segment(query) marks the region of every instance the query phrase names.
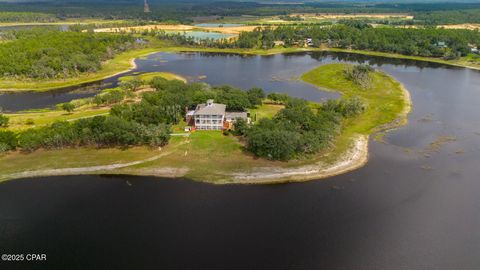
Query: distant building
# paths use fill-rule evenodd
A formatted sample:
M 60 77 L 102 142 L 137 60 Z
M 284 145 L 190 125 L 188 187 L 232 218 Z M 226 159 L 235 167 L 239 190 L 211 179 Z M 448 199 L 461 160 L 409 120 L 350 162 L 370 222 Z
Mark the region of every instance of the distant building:
M 448 46 L 447 47 L 446 42 L 437 42 L 436 46 L 440 48 L 447 48 Z
M 308 46 L 313 46 L 314 45 L 313 40 L 312 38 L 307 38 L 305 41 L 305 45 Z
M 285 44 L 285 42 L 280 40 L 278 41 L 274 41 L 275 46 L 284 46 Z
M 241 118 L 248 122 L 248 114 L 245 112 L 226 112 L 226 105 L 222 104 L 214 103 L 214 100 L 210 99 L 204 104 L 198 104 L 195 110 L 188 111 L 186 115 L 186 120 L 187 124 L 193 127 L 197 130 L 218 130 L 229 129 L 233 127 L 233 125 L 237 119 Z

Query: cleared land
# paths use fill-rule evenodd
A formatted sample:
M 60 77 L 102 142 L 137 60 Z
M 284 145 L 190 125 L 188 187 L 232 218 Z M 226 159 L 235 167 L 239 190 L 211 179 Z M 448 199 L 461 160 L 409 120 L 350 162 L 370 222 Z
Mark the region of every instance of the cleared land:
M 360 13 L 354 14 L 332 13 L 294 13 L 289 15 L 292 17 L 299 17 L 306 20 L 312 19 L 321 20 L 336 19 L 334 20 L 341 19 L 390 19 L 395 18 L 408 19 L 412 19 L 415 17 L 409 14 L 401 13 L 386 13 L 382 14 L 378 13 Z
M 203 27 L 188 25 L 168 25 L 156 24 L 154 25 L 137 26 L 129 27 L 103 28 L 93 30 L 96 32 L 107 32 L 111 33 L 126 32 L 130 32 L 135 31 L 139 32 L 147 30 L 153 30 L 176 31 L 192 31 L 196 30 L 198 31 L 215 32 L 227 34 L 238 34 L 241 32 L 246 32 L 253 31 L 258 26 L 244 26 L 222 27 Z
M 368 136 L 373 132 L 397 126 L 406 123 L 406 116 L 410 108 L 408 93 L 400 84 L 386 74 L 379 72 L 373 73 L 373 82 L 370 88 L 362 89 L 345 78 L 343 72 L 345 64 L 331 64 L 322 66 L 304 75 L 302 79 L 321 88 L 342 93 L 345 97 L 360 96 L 368 105 L 367 111 L 356 118 L 343 122 L 344 130 L 336 140 L 333 147 L 307 159 L 286 162 L 272 161 L 257 158 L 244 151 L 242 142 L 232 136 L 224 136 L 221 132 L 211 131 L 195 132 L 186 137 L 175 135 L 164 149 L 134 148 L 124 150 L 114 149 L 69 149 L 46 151 L 38 151 L 31 154 L 12 153 L 0 156 L 0 179 L 8 179 L 26 176 L 102 173 L 116 174 L 148 175 L 174 177 L 185 177 L 195 180 L 218 184 L 237 183 L 272 183 L 302 181 L 326 177 L 352 170 L 366 164 L 368 153 Z M 283 107 L 277 105 L 265 104 L 251 112 L 263 117 L 271 117 Z M 60 162 L 55 162 L 55 157 L 59 157 Z

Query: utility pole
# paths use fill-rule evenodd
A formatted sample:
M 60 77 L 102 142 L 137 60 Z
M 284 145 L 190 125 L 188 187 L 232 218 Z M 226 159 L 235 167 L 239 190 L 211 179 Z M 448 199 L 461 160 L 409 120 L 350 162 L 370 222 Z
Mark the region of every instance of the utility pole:
M 147 1 L 148 0 L 144 0 L 144 13 L 149 13 L 150 11 L 149 5 Z

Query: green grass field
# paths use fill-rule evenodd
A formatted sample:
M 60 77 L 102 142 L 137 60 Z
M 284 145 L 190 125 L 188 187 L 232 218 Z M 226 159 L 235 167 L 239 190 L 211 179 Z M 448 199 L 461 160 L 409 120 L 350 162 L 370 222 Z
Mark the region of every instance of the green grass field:
M 149 81 L 156 77 L 161 77 L 167 80 L 179 80 L 184 82 L 187 83 L 187 79 L 183 78 L 182 76 L 167 72 L 150 72 L 148 73 L 144 73 L 136 75 L 126 76 L 121 77 L 119 81 L 126 81 L 131 80 L 136 77 L 144 81 Z
M 9 114 L 4 114 L 10 119 L 9 122 L 8 129 L 14 131 L 19 131 L 30 128 L 43 126 L 51 124 L 57 121 L 72 121 L 78 119 L 96 116 L 97 115 L 101 115 L 108 114 L 110 109 L 108 108 L 93 108 L 90 107 L 86 108 L 77 109 L 70 113 L 60 110 L 48 110 L 19 113 Z
M 250 110 L 250 115 L 253 119 L 256 116 L 257 119 L 264 118 L 271 118 L 280 110 L 284 107 L 283 105 L 269 104 L 263 104 L 258 107 L 258 108 Z
M 350 119 L 344 122 L 342 133 L 336 140 L 335 145 L 334 154 L 330 157 L 334 158 L 346 150 L 355 134 L 369 135 L 384 128 L 392 128 L 396 125 L 403 125 L 407 119 L 407 115 L 410 110 L 410 102 L 408 94 L 401 84 L 385 73 L 377 71 L 373 73 L 373 79 L 370 87 L 366 89 L 360 87 L 351 81 L 346 79 L 343 73 L 348 64 L 328 64 L 319 67 L 303 75 L 301 79 L 318 87 L 323 90 L 339 92 L 346 98 L 357 96 L 364 100 L 367 105 L 366 111 L 356 118 Z

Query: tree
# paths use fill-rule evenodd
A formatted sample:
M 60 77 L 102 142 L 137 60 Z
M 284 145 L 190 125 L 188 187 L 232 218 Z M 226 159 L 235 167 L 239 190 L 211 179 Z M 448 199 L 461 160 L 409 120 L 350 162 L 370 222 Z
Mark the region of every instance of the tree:
M 299 134 L 291 131 L 279 129 L 254 128 L 248 133 L 247 140 L 247 149 L 251 152 L 258 156 L 273 160 L 288 160 L 294 157 L 297 148 L 299 144 Z
M 248 90 L 247 93 L 248 98 L 252 106 L 262 105 L 262 101 L 265 97 L 265 94 L 263 90 L 263 89 L 255 87 Z
M 234 129 L 233 133 L 238 136 L 242 136 L 246 134 L 248 131 L 249 126 L 246 120 L 242 118 L 237 118 L 235 121 L 234 125 Z
M 2 114 L 0 114 L 0 127 L 4 127 L 8 126 L 9 120 L 10 119 Z
M 125 81 L 121 83 L 121 87 L 124 89 L 134 91 L 134 92 L 138 90 L 144 83 L 141 79 L 136 76 L 135 77 L 129 80 Z
M 67 112 L 70 113 L 74 111 L 75 107 L 72 103 L 68 102 L 67 103 L 63 103 L 62 105 L 62 109 Z
M 213 89 L 216 94 L 216 102 L 221 103 L 226 105 L 228 110 L 237 111 L 244 111 L 248 108 L 252 107 L 252 104 L 251 104 L 247 94 L 245 91 L 229 86 L 220 86 L 222 87 L 217 87 Z
M 367 88 L 371 86 L 372 78 L 371 74 L 374 70 L 371 66 L 367 65 L 354 65 L 353 68 L 348 67 L 344 71 L 345 77 L 349 80 L 363 88 Z

